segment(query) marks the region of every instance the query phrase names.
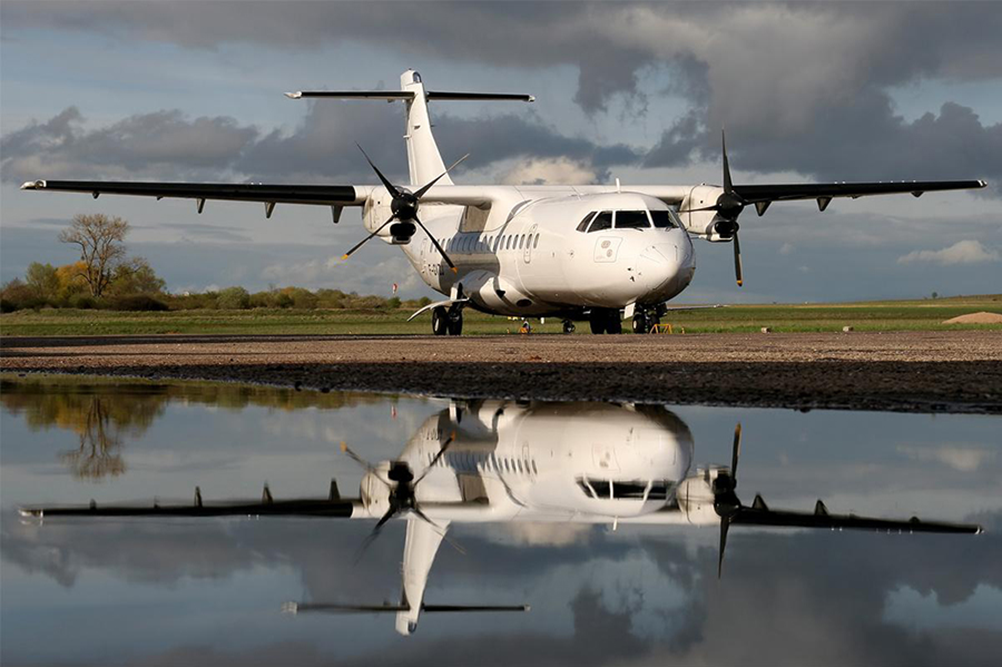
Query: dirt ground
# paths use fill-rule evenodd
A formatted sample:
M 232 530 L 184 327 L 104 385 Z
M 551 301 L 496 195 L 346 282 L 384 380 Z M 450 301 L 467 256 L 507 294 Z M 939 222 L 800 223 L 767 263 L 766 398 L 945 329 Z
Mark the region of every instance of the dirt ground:
M 974 412 L 1002 414 L 1002 333 L 989 331 L 937 332 L 790 334 L 722 334 L 643 336 L 354 337 L 350 336 L 149 336 L 0 339 L 0 368 L 5 372 L 46 372 L 120 375 L 159 379 L 198 379 L 249 382 L 323 390 L 365 390 L 473 397 L 478 396 L 550 399 L 591 399 L 797 408 L 826 408 L 942 412 Z

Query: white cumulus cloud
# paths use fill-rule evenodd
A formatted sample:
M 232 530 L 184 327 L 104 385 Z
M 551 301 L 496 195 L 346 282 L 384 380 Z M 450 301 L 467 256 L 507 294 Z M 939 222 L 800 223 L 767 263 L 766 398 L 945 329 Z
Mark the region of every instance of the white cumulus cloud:
M 914 251 L 898 258 L 897 263 L 904 264 L 919 262 L 928 262 L 945 266 L 961 264 L 974 264 L 1000 260 L 1000 255 L 998 251 L 985 246 L 977 240 L 962 240 L 951 246 L 938 250 L 928 250 Z

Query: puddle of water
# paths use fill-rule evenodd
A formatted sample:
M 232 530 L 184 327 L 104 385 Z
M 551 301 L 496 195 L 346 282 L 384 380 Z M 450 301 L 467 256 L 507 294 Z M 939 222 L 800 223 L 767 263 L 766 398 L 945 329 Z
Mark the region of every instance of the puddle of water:
M 472 651 L 486 664 L 630 662 L 657 654 L 659 661 L 729 664 L 748 661 L 786 663 L 934 662 L 948 651 L 952 662 L 974 664 L 998 658 L 1002 633 L 1002 462 L 996 417 L 581 403 L 525 403 L 307 392 L 230 385 L 7 379 L 0 393 L 3 663 L 237 661 L 248 664 L 386 661 L 468 663 Z M 847 515 L 980 524 L 990 531 L 983 535 L 899 534 L 747 526 L 748 522 L 823 523 Z M 161 508 L 161 516 L 20 518 L 17 507 L 86 505 L 93 499 L 97 507 Z M 366 549 L 377 518 L 391 509 L 390 488 L 428 471 L 412 498 L 427 519 L 391 520 Z M 531 611 L 435 613 L 435 607 L 531 605 Z M 220 512 L 226 501 L 250 503 L 236 514 L 283 513 L 261 518 L 200 516 Z M 721 580 L 717 578 L 721 515 L 732 516 Z M 379 613 L 332 613 L 308 605 L 389 606 Z M 739 422 L 743 435 L 737 475 L 732 474 L 733 438 Z M 370 475 L 341 448 L 343 442 L 376 470 Z M 813 517 L 816 500 L 823 499 L 830 517 Z M 279 613 L 287 601 L 303 603 L 295 615 Z M 749 509 L 758 493 L 771 513 Z M 395 497 L 405 514 L 412 497 Z M 274 502 L 262 505 L 265 481 Z

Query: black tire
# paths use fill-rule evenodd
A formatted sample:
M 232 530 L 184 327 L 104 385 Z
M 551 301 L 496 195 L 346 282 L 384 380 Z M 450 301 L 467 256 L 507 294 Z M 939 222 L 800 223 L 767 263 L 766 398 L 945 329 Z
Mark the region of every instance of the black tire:
M 565 320 L 563 323 L 563 334 L 572 334 L 575 332 L 576 328 L 575 324 L 569 320 Z
M 608 319 L 606 325 L 606 333 L 617 335 L 622 333 L 622 322 L 619 316 L 618 310 L 611 310 L 608 315 Z
M 589 318 L 590 330 L 592 334 L 605 334 L 606 322 L 605 314 L 600 311 L 592 311 Z
M 634 334 L 643 334 L 649 332 L 651 325 L 649 318 L 643 313 L 636 313 L 632 320 L 632 330 Z
M 461 311 L 455 314 L 449 314 L 447 317 L 447 329 L 449 335 L 458 336 L 462 334 L 463 322 L 462 312 Z
M 448 332 L 448 313 L 444 307 L 439 306 L 432 310 L 432 330 L 435 335 L 446 335 Z

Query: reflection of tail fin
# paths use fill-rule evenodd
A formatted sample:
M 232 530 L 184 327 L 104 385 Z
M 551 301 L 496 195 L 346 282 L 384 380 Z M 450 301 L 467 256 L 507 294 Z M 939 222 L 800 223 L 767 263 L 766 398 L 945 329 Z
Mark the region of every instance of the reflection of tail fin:
M 373 613 L 411 611 L 408 606 L 387 604 L 379 605 L 361 605 L 326 603 L 303 603 L 291 601 L 283 604 L 282 609 L 283 613 L 340 613 L 348 614 L 353 613 Z M 527 612 L 531 610 L 530 605 L 423 605 L 420 610 L 425 613 L 470 612 Z
M 417 186 L 427 183 L 444 171 L 445 167 L 433 135 L 426 102 L 434 100 L 473 101 L 514 101 L 533 102 L 535 97 L 529 95 L 515 94 L 426 91 L 419 74 L 411 69 L 401 74 L 401 87 L 399 91 L 305 91 L 286 93 L 291 99 L 312 98 L 357 99 L 373 99 L 391 101 L 404 101 L 407 107 L 407 125 L 405 133 L 411 184 Z M 453 183 L 447 174 L 440 182 L 445 186 Z

